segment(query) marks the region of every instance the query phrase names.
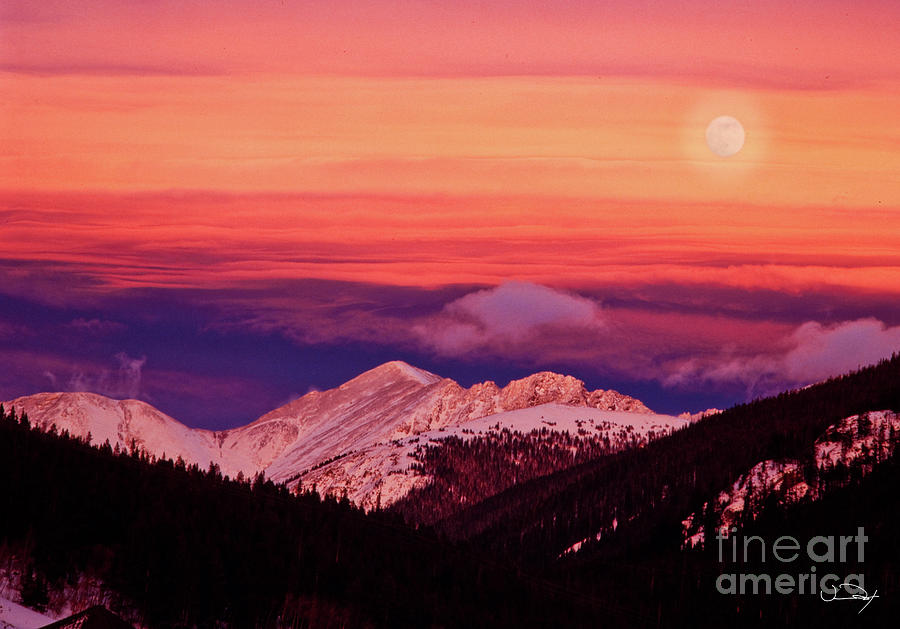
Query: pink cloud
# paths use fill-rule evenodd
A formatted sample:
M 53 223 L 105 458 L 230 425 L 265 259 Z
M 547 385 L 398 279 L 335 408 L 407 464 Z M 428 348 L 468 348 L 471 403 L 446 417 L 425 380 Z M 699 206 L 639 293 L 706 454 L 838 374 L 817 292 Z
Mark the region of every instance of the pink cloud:
M 91 71 L 182 72 L 197 68 L 222 72 L 296 72 L 361 75 L 440 75 L 615 74 L 720 77 L 759 83 L 808 84 L 828 88 L 834 81 L 897 75 L 893 29 L 896 12 L 893 3 L 826 3 L 804 0 L 790 3 L 791 19 L 786 19 L 784 2 L 761 0 L 740 8 L 740 16 L 714 2 L 643 3 L 639 12 L 632 2 L 575 3 L 566 1 L 544 3 L 508 2 L 397 3 L 372 0 L 288 3 L 239 1 L 212 4 L 192 1 L 140 3 L 105 0 L 31 2 L 7 0 L 0 7 L 0 42 L 0 66 L 14 69 L 65 72 Z
M 503 354 L 509 353 L 520 354 L 512 348 L 518 346 L 524 348 L 545 345 L 560 333 L 576 331 L 593 334 L 604 328 L 600 305 L 596 301 L 573 294 L 526 282 L 511 281 L 495 287 L 468 294 L 446 305 L 440 313 L 416 325 L 413 330 L 422 344 L 443 355 L 463 355 L 475 351 Z
M 890 327 L 873 317 L 827 325 L 813 321 L 801 324 L 786 338 L 774 340 L 768 348 L 754 353 L 724 350 L 713 356 L 681 360 L 670 366 L 670 373 L 662 378 L 665 385 L 672 386 L 685 386 L 702 382 L 718 384 L 741 384 L 747 387 L 749 394 L 767 394 L 792 386 L 799 386 L 821 381 L 877 362 L 900 350 L 900 326 Z
M 827 326 L 814 322 L 805 323 L 796 330 L 793 337 L 797 345 L 784 359 L 784 370 L 786 375 L 798 383 L 818 381 L 853 370 L 891 356 L 895 352 L 900 351 L 900 326 L 888 327 L 874 317 Z

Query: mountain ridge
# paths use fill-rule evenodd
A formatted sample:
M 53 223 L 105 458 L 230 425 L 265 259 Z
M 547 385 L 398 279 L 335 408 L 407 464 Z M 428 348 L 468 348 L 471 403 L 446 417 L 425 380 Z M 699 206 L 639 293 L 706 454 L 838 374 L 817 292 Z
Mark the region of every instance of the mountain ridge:
M 213 463 L 225 474 L 250 476 L 262 472 L 277 483 L 301 477 L 305 471 L 354 452 L 366 451 L 375 457 L 395 454 L 375 446 L 503 413 L 551 403 L 644 415 L 655 415 L 639 400 L 612 390 L 588 390 L 580 379 L 548 371 L 538 372 L 500 387 L 491 380 L 464 387 L 455 381 L 399 361 L 390 361 L 360 374 L 337 387 L 323 391 L 313 391 L 268 412 L 246 425 L 219 431 L 191 428 L 141 400 L 117 400 L 89 392 L 43 393 L 20 397 L 4 403 L 28 414 L 32 421 L 47 429 L 53 425 L 81 438 L 90 434 L 94 442 L 129 448 L 133 444 L 156 456 L 179 457 L 204 469 Z M 369 461 L 360 473 L 370 476 L 383 467 L 380 461 Z

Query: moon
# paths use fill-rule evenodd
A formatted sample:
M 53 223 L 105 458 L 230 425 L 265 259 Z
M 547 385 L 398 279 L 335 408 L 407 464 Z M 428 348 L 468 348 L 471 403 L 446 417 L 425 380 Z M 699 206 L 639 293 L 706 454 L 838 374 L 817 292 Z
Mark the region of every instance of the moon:
M 711 151 L 721 157 L 731 157 L 740 151 L 744 144 L 745 138 L 744 128 L 738 120 L 731 116 L 723 115 L 712 120 L 707 127 L 705 135 L 707 144 Z

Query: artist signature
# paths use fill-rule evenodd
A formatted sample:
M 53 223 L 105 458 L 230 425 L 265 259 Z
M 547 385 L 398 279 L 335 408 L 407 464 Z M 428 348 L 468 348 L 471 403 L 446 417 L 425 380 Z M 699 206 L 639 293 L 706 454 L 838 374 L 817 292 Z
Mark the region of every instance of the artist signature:
M 821 599 L 826 602 L 838 601 L 855 600 L 866 601 L 865 605 L 857 612 L 860 613 L 870 604 L 872 600 L 879 597 L 876 590 L 870 595 L 861 587 L 852 583 L 845 582 L 836 586 L 832 586 L 833 592 L 829 594 L 830 598 L 826 598 L 826 592 L 820 592 Z

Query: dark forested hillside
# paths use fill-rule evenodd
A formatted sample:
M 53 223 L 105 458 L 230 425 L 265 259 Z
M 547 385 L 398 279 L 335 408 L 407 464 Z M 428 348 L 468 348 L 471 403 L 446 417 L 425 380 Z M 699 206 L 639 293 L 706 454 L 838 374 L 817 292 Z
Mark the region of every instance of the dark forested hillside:
M 504 429 L 498 433 L 489 433 L 466 438 L 450 437 L 428 445 L 414 453 L 418 460 L 417 471 L 431 479 L 426 486 L 414 489 L 391 508 L 410 523 L 430 525 L 517 484 L 628 448 L 645 445 L 649 437 L 624 430 L 608 430 L 598 435 L 592 434 L 574 435 L 542 428 L 525 434 Z
M 154 461 L 138 451 L 115 453 L 108 446 L 94 447 L 66 435 L 43 433 L 30 427 L 27 419 L 4 414 L 0 429 L 0 552 L 27 560 L 22 584 L 25 601 L 40 606 L 49 590 L 66 588 L 82 573 L 99 579 L 135 611 L 139 621 L 150 627 L 264 627 L 421 627 L 528 626 L 528 622 L 578 624 L 577 619 L 591 619 L 591 610 L 557 590 L 522 581 L 500 565 L 487 563 L 406 528 L 396 517 L 383 513 L 365 514 L 346 503 L 309 494 L 298 496 L 259 478 L 250 483 L 226 479 L 214 468 L 205 471 L 168 460 Z
M 605 626 L 614 627 L 851 627 L 894 627 L 900 611 L 900 542 L 896 533 L 900 528 L 900 503 L 896 500 L 900 483 L 900 455 L 896 453 L 871 473 L 829 493 L 818 501 L 805 501 L 786 507 L 773 504 L 762 505 L 754 520 L 746 522 L 737 535 L 738 561 L 731 561 L 731 543 L 723 541 L 723 562 L 719 557 L 719 545 L 714 539 L 702 549 L 684 550 L 665 540 L 637 540 L 632 536 L 609 535 L 587 551 L 548 567 L 545 577 L 579 590 L 610 612 Z M 722 573 L 740 575 L 789 575 L 797 581 L 805 574 L 819 578 L 830 573 L 838 576 L 837 582 L 852 574 L 864 574 L 866 592 L 879 595 L 861 612 L 865 600 L 823 601 L 820 592 L 800 594 L 796 588 L 791 594 L 765 593 L 720 594 L 715 583 Z M 834 561 L 812 562 L 802 548 L 796 561 L 784 563 L 773 558 L 772 543 L 782 536 L 792 536 L 804 545 L 815 536 L 851 536 L 857 533 L 862 526 L 868 539 L 863 561 L 858 561 L 855 542 L 843 562 L 837 552 Z M 753 544 L 747 562 L 743 557 L 743 541 L 752 536 L 759 536 L 768 543 L 766 561 L 759 561 L 759 545 Z

